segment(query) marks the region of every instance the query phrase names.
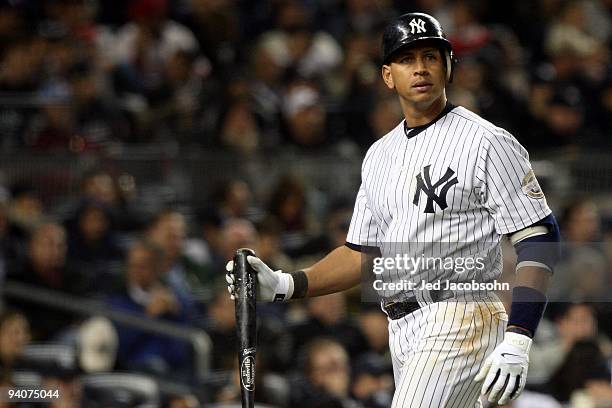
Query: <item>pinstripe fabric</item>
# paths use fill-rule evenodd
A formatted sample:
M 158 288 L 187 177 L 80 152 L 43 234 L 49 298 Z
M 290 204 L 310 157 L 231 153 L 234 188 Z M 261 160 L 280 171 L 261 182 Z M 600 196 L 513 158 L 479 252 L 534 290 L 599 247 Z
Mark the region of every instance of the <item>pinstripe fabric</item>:
M 430 304 L 401 319 L 389 321 L 390 343 L 396 387 L 392 408 L 465 408 L 480 407 L 479 398 L 480 384 L 472 382 L 485 358 L 503 339 L 507 318 L 503 305 L 494 298 L 473 302 L 442 302 Z
M 500 240 L 502 235 L 517 231 L 538 221 L 551 213 L 545 198 L 534 199 L 523 191 L 524 178 L 531 170 L 528 154 L 513 136 L 462 107 L 456 107 L 414 137 L 406 137 L 403 122 L 369 149 L 362 166 L 362 181 L 356 200 L 347 240 L 351 245 L 379 247 L 384 257 L 407 253 L 413 256 L 484 259 L 485 267 L 480 271 L 451 276 L 455 282 L 489 282 L 500 275 L 502 263 Z M 420 189 L 419 179 L 430 179 L 432 184 L 443 179 L 447 173 L 458 181 L 443 192 L 441 184 L 432 193 L 445 196 L 447 207 L 443 209 Z M 424 304 L 432 300 L 426 291 L 416 293 L 380 291 L 381 297 L 394 300 L 415 297 Z M 440 277 L 440 271 L 422 268 L 411 273 L 410 279 L 418 282 Z M 382 275 L 383 282 L 395 282 L 406 278 L 406 272 L 391 268 Z M 434 212 L 426 212 L 430 205 Z
M 378 247 L 384 257 L 393 257 L 397 255 L 484 259 L 484 268 L 460 274 L 450 270 L 453 282 L 490 282 L 501 274 L 502 262 L 500 240 L 502 235 L 514 232 L 534 223 L 550 214 L 546 200 L 538 190 L 530 191 L 526 181 L 531 172 L 528 154 L 513 136 L 462 107 L 455 107 L 428 126 L 407 134 L 403 122 L 369 149 L 362 166 L 362 179 L 346 241 L 358 247 Z M 454 296 L 471 302 L 446 301 L 435 303 L 430 291 L 382 290 L 378 294 L 385 300 L 399 300 L 415 297 L 422 307 L 401 319 L 389 321 L 390 344 L 396 387 L 392 408 L 467 408 L 478 407 L 479 384 L 472 381 L 487 355 L 502 341 L 507 317 L 501 303 L 492 295 L 455 292 Z M 422 267 L 410 273 L 410 280 L 431 282 L 445 276 L 433 267 Z M 399 282 L 408 276 L 398 268 L 388 268 L 379 276 L 385 282 Z

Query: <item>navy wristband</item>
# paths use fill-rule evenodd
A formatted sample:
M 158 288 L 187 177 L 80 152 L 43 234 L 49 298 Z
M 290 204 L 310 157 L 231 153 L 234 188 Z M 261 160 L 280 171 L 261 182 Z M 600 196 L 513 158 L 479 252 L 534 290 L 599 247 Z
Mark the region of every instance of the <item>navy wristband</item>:
M 304 271 L 301 270 L 296 272 L 289 272 L 293 278 L 294 282 L 294 289 L 293 294 L 291 298 L 294 299 L 300 299 L 305 297 L 307 293 L 308 289 L 308 277 Z
M 531 333 L 531 338 L 535 333 L 544 312 L 546 306 L 547 300 L 546 296 L 541 292 L 533 288 L 522 286 L 513 288 L 511 309 L 508 324 L 508 326 L 516 326 L 525 329 Z

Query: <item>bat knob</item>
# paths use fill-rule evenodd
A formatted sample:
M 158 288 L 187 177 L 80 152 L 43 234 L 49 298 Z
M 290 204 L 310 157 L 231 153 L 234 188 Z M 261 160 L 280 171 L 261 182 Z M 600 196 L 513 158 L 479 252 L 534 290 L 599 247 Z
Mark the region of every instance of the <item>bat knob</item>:
M 245 255 L 243 256 L 256 256 L 255 251 L 249 248 L 241 248 L 237 250 L 236 249 L 235 256 Z

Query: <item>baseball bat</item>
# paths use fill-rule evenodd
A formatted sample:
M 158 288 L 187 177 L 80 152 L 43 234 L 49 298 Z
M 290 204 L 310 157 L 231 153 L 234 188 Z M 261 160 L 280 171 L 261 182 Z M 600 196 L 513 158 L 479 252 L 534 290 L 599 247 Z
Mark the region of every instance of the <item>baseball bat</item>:
M 256 277 L 255 272 L 251 266 L 247 261 L 247 256 L 251 255 L 255 257 L 255 252 L 247 248 L 242 248 L 237 250 L 234 257 L 235 295 L 235 308 L 237 333 L 239 341 L 239 348 L 238 352 L 239 364 L 240 383 L 242 400 L 242 408 L 254 408 L 255 379 L 256 375 L 255 366 L 257 342 L 256 307 Z

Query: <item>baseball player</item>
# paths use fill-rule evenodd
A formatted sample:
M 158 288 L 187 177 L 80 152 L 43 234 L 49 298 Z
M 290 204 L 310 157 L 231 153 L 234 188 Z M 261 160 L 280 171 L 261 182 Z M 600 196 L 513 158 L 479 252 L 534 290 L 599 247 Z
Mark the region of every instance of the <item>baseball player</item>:
M 346 243 L 309 268 L 295 272 L 273 271 L 258 258 L 249 256 L 248 261 L 258 273 L 258 299 L 265 301 L 279 301 L 327 294 L 348 289 L 360 283 L 362 267 L 371 267 L 368 261 L 390 257 L 392 266 L 383 261 L 387 269 L 377 272 L 381 305 L 389 320 L 390 345 L 396 387 L 392 407 L 481 407 L 479 394 L 485 394 L 488 401 L 504 404 L 518 396 L 525 386 L 530 345 L 546 304 L 545 291 L 558 255 L 559 230 L 529 163 L 528 154 L 512 135 L 462 107 L 447 102 L 445 87 L 452 80 L 454 60 L 452 47 L 437 21 L 425 13 L 408 13 L 397 18 L 385 28 L 382 43 L 383 64 L 381 69 L 383 82 L 398 95 L 405 119 L 398 126 L 372 145 L 363 160 L 361 185 L 358 192 Z M 509 314 L 494 293 L 457 285 L 471 282 L 490 283 L 501 274 L 502 263 L 500 241 L 503 235 L 507 235 L 515 247 L 518 257 L 513 300 Z M 429 265 L 425 260 L 433 256 L 455 262 L 445 286 L 426 286 L 442 276 L 440 264 Z M 459 271 L 459 259 L 471 258 L 476 259 L 476 267 L 467 272 Z M 401 267 L 393 255 L 411 255 L 412 268 Z M 421 279 L 422 286 L 389 286 L 404 280 Z M 234 293 L 231 261 L 227 277 L 230 294 Z

